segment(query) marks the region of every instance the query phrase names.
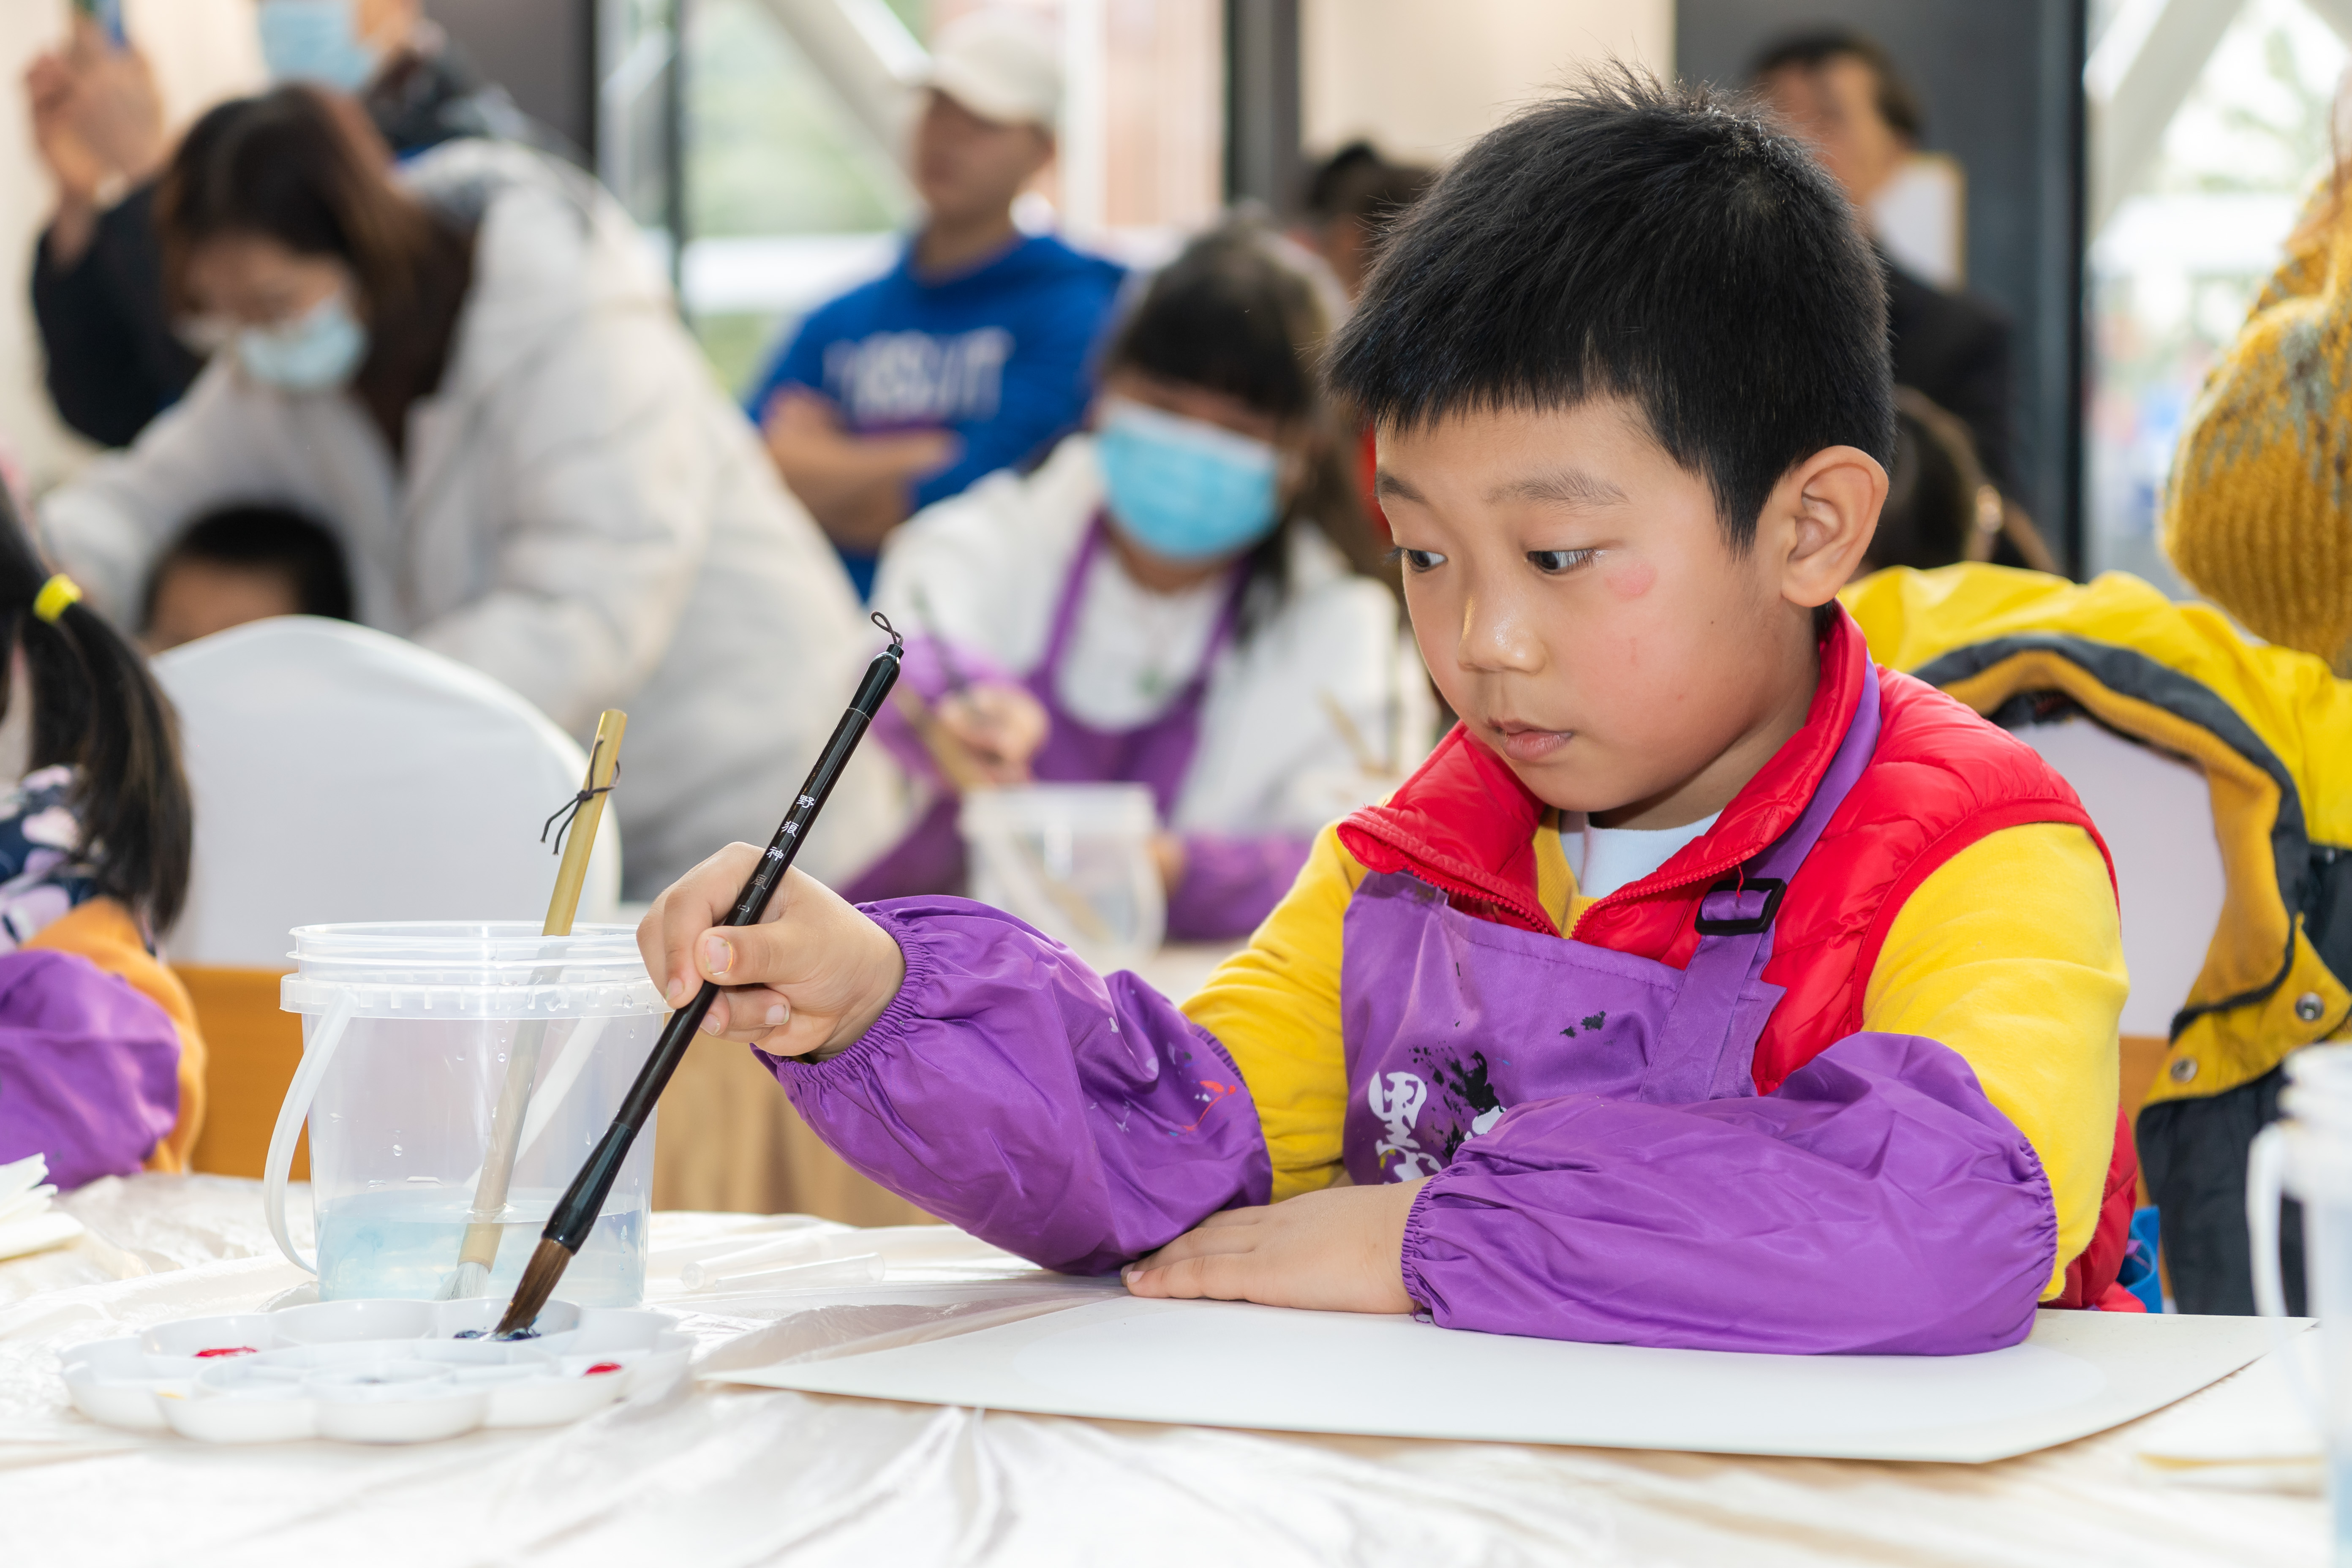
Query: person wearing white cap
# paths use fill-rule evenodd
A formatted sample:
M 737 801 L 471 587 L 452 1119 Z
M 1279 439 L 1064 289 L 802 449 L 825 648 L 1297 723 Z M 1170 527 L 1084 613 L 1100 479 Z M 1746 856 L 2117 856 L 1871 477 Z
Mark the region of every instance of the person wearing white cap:
M 925 215 L 892 271 L 817 309 L 773 361 L 747 400 L 782 475 L 832 538 L 861 594 L 869 591 L 882 538 L 919 507 L 958 493 L 984 474 L 1020 464 L 1076 425 L 1087 402 L 1087 359 L 1124 278 L 1120 268 L 1046 236 L 1024 236 L 1012 216 L 1014 199 L 1053 157 L 1062 85 L 1055 35 L 1025 12 L 989 8 L 964 16 L 942 30 L 919 84 L 926 96 L 912 140 L 910 168 Z

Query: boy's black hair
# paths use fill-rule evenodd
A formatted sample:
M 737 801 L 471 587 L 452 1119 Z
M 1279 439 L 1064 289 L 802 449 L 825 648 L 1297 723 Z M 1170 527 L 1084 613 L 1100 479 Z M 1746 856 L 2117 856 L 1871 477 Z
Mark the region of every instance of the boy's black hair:
M 95 611 L 77 601 L 47 622 L 31 612 L 50 574 L 19 521 L 4 485 L 0 487 L 0 714 L 17 700 L 30 703 L 29 769 L 65 764 L 79 770 L 69 805 L 81 832 L 80 858 L 100 891 L 121 901 L 153 936 L 170 928 L 184 905 L 191 861 L 192 809 L 172 710 L 139 653 Z M 8 690 L 6 647 L 21 647 L 29 690 Z
M 223 508 L 197 519 L 160 555 L 148 575 L 141 625 L 152 628 L 158 593 L 172 566 L 193 560 L 244 569 L 276 571 L 286 577 L 300 614 L 348 620 L 353 618 L 353 596 L 342 548 L 333 533 L 298 511 L 269 504 L 240 504 Z
M 1478 141 L 1392 231 L 1355 312 L 1337 336 L 1328 372 L 1335 389 L 1378 424 L 1411 427 L 1468 412 L 1570 407 L 1594 397 L 1622 397 L 1641 409 L 1655 439 L 1679 466 L 1710 483 L 1727 543 L 1745 552 L 1771 489 L 1796 462 L 1829 446 L 1851 445 L 1891 464 L 1895 440 L 1885 280 L 1843 195 L 1801 144 L 1703 87 L 1669 86 L 1619 67 L 1518 115 Z
M 1759 84 L 1777 71 L 1790 68 L 1814 71 L 1838 57 L 1854 58 L 1871 68 L 1875 79 L 1875 104 L 1881 117 L 1894 132 L 1916 143 L 1923 139 L 1926 117 L 1917 95 L 1885 47 L 1867 36 L 1849 28 L 1827 26 L 1783 37 L 1758 56 L 1749 75 Z

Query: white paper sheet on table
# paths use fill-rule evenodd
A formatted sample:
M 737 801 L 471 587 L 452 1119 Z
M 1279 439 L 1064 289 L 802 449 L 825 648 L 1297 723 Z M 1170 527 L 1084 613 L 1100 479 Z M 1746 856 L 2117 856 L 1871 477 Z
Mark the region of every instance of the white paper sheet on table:
M 2230 1374 L 2272 1349 L 2272 1326 L 2254 1320 L 2042 1311 L 2027 1342 L 1987 1354 L 1957 1357 L 1776 1356 L 1583 1344 L 1442 1330 L 1402 1317 L 1311 1312 L 1232 1303 L 1114 1300 L 942 1340 L 825 1361 L 716 1373 L 728 1381 L 810 1392 L 1090 1417 L 1276 1430 L 1816 1458 L 1981 1463 L 2072 1441 L 2154 1411 Z

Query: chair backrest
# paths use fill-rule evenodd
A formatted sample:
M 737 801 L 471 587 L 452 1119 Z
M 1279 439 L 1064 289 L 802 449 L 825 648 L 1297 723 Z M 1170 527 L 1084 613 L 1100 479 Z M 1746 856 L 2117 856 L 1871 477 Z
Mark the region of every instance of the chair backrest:
M 578 790 L 587 764 L 582 749 L 517 693 L 480 673 L 404 640 L 343 622 L 285 616 L 239 626 L 158 656 L 154 673 L 177 709 L 195 812 L 194 867 L 186 910 L 164 943 L 174 963 L 287 969 L 290 928 L 307 923 L 417 920 L 542 920 L 558 864 L 539 836 L 545 819 Z M 610 921 L 617 907 L 620 858 L 615 813 L 605 812 L 578 919 Z
M 2121 931 L 2131 986 L 2120 1026 L 2126 1036 L 2167 1037 L 2173 1016 L 2185 1005 L 2221 919 L 2226 883 L 2208 785 L 2199 767 L 2080 718 L 2015 731 L 2072 784 L 2107 844 L 2115 865 L 2121 911 Z

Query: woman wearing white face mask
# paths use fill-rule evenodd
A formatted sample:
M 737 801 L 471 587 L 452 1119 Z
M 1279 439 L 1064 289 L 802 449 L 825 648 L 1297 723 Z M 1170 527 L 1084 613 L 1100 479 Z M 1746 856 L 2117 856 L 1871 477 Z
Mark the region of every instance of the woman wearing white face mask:
M 152 205 L 156 177 L 172 152 L 155 82 L 142 54 L 89 17 L 78 16 L 61 47 L 37 57 L 26 75 L 35 143 L 58 194 L 55 206 L 35 252 L 30 288 L 53 401 L 66 424 L 103 447 L 123 447 L 192 383 L 203 362 L 175 332 L 162 299 Z M 578 160 L 554 134 L 523 116 L 501 89 L 485 82 L 415 0 L 257 0 L 252 9 L 265 64 L 274 82 L 308 81 L 354 94 L 397 157 L 458 137 L 511 139 Z
M 870 637 L 836 558 L 774 477 L 750 426 L 713 384 L 624 214 L 586 179 L 525 149 L 456 142 L 393 172 L 382 145 L 351 103 L 303 87 L 215 109 L 190 131 L 158 193 L 167 289 L 224 342 L 196 384 L 131 447 L 48 498 L 41 519 L 51 551 L 117 621 L 134 615 L 149 563 L 188 518 L 233 500 L 280 503 L 325 521 L 345 547 L 360 617 L 499 678 L 583 738 L 607 705 L 632 710 L 632 759 L 617 802 L 632 896 L 656 889 L 720 844 L 768 835 L 854 684 Z M 838 868 L 866 859 L 891 829 L 887 799 L 845 786 L 807 854 Z
M 1332 539 L 1361 528 L 1313 367 L 1328 321 L 1311 284 L 1265 235 L 1240 226 L 1205 236 L 1154 279 L 1107 351 L 1090 433 L 1067 437 L 1033 475 L 1001 473 L 915 517 L 885 549 L 874 602 L 919 635 L 903 679 L 993 781 L 1135 782 L 1150 786 L 1170 832 L 1160 844 L 1171 937 L 1206 940 L 1246 933 L 1290 885 L 1318 828 L 1420 760 L 1431 731 L 1428 684 L 1387 589 L 1351 570 Z M 903 719 L 892 714 L 877 731 L 933 801 L 907 838 L 853 883 L 851 896 L 868 899 L 959 889 L 964 869 L 949 785 Z

